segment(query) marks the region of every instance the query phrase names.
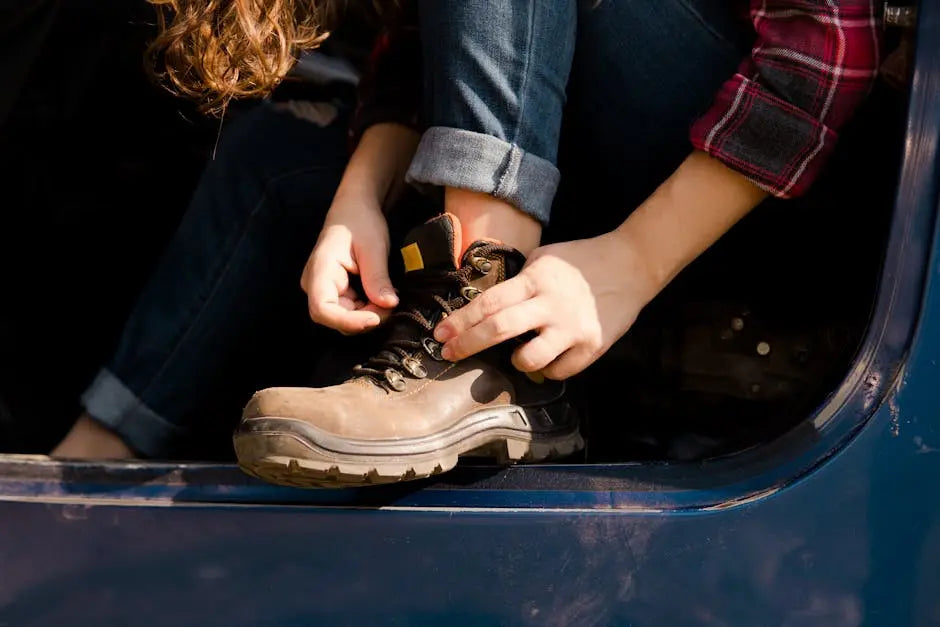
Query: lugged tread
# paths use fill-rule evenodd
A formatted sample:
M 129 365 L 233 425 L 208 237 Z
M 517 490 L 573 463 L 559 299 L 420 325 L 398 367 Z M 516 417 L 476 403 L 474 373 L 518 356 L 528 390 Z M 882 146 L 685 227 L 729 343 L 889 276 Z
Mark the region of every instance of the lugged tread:
M 480 454 L 486 453 L 501 463 L 508 464 L 516 462 L 540 462 L 567 456 L 583 448 L 584 442 L 578 431 L 562 435 L 550 441 L 539 442 L 499 435 L 491 441 L 462 450 L 442 450 L 440 456 L 413 461 L 391 460 L 387 462 L 355 463 L 331 459 L 312 448 L 304 449 L 304 457 L 264 453 L 266 440 L 276 436 L 270 434 L 240 435 L 235 440 L 242 469 L 251 476 L 277 484 L 306 488 L 327 487 L 349 487 L 375 485 L 426 478 L 451 470 L 457 463 L 458 457 L 469 453 Z

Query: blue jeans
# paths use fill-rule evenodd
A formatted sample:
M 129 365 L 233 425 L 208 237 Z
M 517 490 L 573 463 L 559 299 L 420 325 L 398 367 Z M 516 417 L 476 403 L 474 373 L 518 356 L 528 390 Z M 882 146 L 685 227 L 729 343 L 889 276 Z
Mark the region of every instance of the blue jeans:
M 87 413 L 118 434 L 139 453 L 151 457 L 187 455 L 186 447 L 198 432 L 228 433 L 240 408 L 254 390 L 270 385 L 306 385 L 311 353 L 330 342 L 334 334 L 311 324 L 299 280 L 306 259 L 313 247 L 347 159 L 347 124 L 343 117 L 324 127 L 266 103 L 228 124 L 214 158 L 206 168 L 183 221 L 125 324 L 116 352 L 82 397 Z M 228 450 L 228 437 L 218 439 Z
M 427 128 L 409 172 L 409 180 L 420 186 L 450 186 L 493 194 L 548 225 L 560 179 L 577 184 L 576 204 L 559 202 L 559 209 L 578 212 L 577 224 L 586 224 L 584 194 L 590 192 L 604 205 L 598 218 L 613 225 L 626 217 L 626 210 L 644 198 L 692 150 L 686 135 L 693 120 L 709 106 L 713 94 L 733 73 L 749 47 L 747 26 L 734 12 L 735 3 L 724 0 L 660 0 L 653 2 L 622 0 L 498 0 L 421 0 L 419 8 L 424 55 Z

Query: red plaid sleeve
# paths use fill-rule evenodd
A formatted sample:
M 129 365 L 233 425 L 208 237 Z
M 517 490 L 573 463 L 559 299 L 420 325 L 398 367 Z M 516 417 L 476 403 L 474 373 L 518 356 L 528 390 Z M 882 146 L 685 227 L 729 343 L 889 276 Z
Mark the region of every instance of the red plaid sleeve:
M 778 197 L 793 197 L 804 193 L 816 178 L 834 148 L 839 130 L 870 91 L 879 63 L 880 31 L 873 0 L 750 0 L 750 16 L 757 36 L 750 56 L 741 63 L 736 74 L 722 86 L 709 110 L 693 124 L 690 135 L 693 145 L 745 175 L 757 185 Z

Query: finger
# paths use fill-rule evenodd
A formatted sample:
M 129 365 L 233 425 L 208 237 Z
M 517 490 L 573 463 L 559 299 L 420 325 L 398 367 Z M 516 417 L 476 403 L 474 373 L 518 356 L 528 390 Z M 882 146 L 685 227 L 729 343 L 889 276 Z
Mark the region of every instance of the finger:
M 382 324 L 394 312 L 393 308 L 384 308 L 369 302 L 364 301 L 354 289 L 348 288 L 339 298 L 339 304 L 346 309 L 351 310 L 361 310 L 374 312 L 379 318 Z
M 347 334 L 358 334 L 373 329 L 381 324 L 382 318 L 374 311 L 363 309 L 350 310 L 337 303 L 327 303 L 322 305 L 315 321 L 322 325 Z
M 375 313 L 379 318 L 381 324 L 383 324 L 395 310 L 391 308 L 383 308 L 371 303 L 365 303 L 360 307 L 361 311 L 365 311 Z
M 363 308 L 366 304 L 361 299 L 357 298 L 351 298 L 347 296 L 340 296 L 338 300 L 338 304 L 345 309 L 350 310 L 358 310 Z
M 327 306 L 320 314 L 330 316 L 331 310 L 334 315 L 325 319 L 320 323 L 348 335 L 361 333 L 375 328 L 384 323 L 394 310 L 381 308 L 363 301 L 354 289 L 350 287 L 338 299 L 338 306 L 346 312 L 359 312 L 372 313 L 376 317 L 364 316 L 349 316 Z
M 302 274 L 300 281 L 300 286 L 302 290 L 309 295 L 310 290 L 312 266 L 313 261 L 311 257 L 305 265 Z
M 341 270 L 345 269 L 354 273 L 358 271 L 351 257 L 349 246 L 349 234 L 332 228 L 321 231 L 321 235 L 303 270 L 301 278 L 301 289 L 311 297 L 318 276 L 322 274 L 325 267 Z M 345 282 L 348 286 L 348 276 Z
M 311 288 L 308 294 L 308 304 L 310 316 L 315 322 L 343 332 L 356 333 L 379 324 L 381 319 L 372 312 L 359 313 L 358 308 L 353 306 L 358 297 L 348 283 L 348 273 L 336 263 L 322 262 L 317 261 L 314 265 L 312 276 Z
M 574 348 L 565 352 L 541 371 L 547 378 L 557 380 L 565 380 L 581 372 L 596 360 L 596 356 L 590 351 L 586 349 Z
M 351 287 L 348 273 L 335 259 L 322 259 L 312 264 L 312 268 L 307 277 L 307 286 L 305 290 L 311 315 L 315 321 L 320 304 L 337 303 L 340 297 L 357 298 L 355 290 Z
M 353 286 L 349 285 L 339 293 L 340 298 L 346 298 L 352 301 L 358 301 L 365 305 L 365 301 L 361 294 Z
M 511 361 L 515 368 L 523 372 L 532 372 L 541 371 L 571 347 L 571 341 L 567 336 L 551 327 L 547 327 L 538 335 L 514 351 Z
M 445 342 L 460 335 L 489 317 L 494 315 L 507 308 L 521 303 L 535 296 L 535 288 L 527 275 L 521 274 L 489 289 L 462 308 L 451 314 L 435 328 L 434 338 L 439 342 Z
M 508 307 L 484 319 L 478 324 L 453 337 L 442 347 L 442 356 L 446 359 L 454 361 L 465 358 L 531 330 L 540 328 L 548 322 L 545 308 L 538 299 L 524 301 L 517 305 Z
M 368 247 L 357 248 L 356 255 L 364 291 L 371 302 L 382 308 L 392 308 L 398 305 L 398 297 L 390 280 L 388 270 L 388 247 L 383 240 L 380 244 Z

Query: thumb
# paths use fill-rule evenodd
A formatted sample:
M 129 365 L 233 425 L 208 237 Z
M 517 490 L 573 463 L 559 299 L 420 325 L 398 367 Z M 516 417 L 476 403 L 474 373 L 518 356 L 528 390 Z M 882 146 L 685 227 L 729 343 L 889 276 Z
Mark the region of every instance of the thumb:
M 390 280 L 388 270 L 388 245 L 383 243 L 375 246 L 357 250 L 356 258 L 359 268 L 363 288 L 370 302 L 384 308 L 392 308 L 398 305 L 398 297 Z

